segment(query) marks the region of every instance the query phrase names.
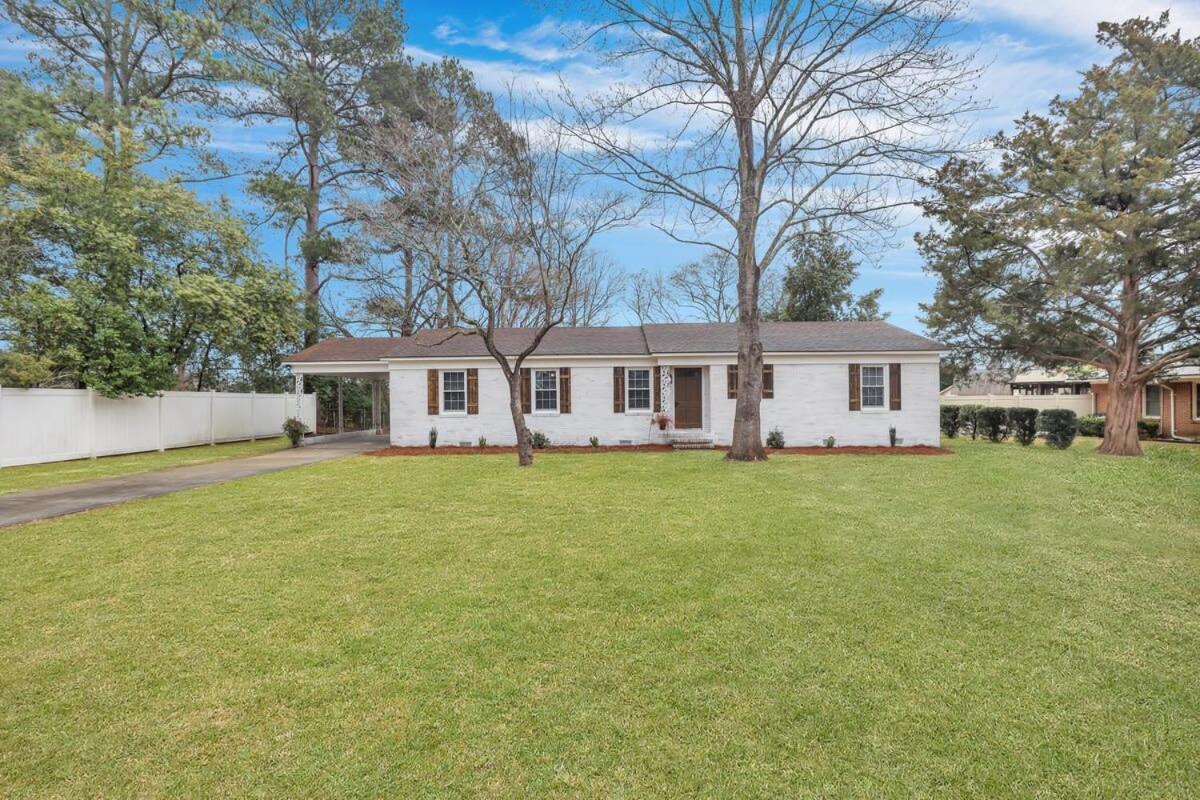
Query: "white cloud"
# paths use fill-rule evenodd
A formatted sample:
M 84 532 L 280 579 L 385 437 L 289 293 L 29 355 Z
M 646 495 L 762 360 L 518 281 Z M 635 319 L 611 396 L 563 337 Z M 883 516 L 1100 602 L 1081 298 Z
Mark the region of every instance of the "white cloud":
M 535 25 L 507 35 L 495 21 L 480 22 L 473 30 L 464 31 L 461 23 L 452 18 L 448 18 L 433 29 L 433 35 L 440 41 L 451 46 L 462 46 L 477 47 L 503 53 L 514 54 L 526 60 L 538 62 L 551 62 L 560 61 L 570 57 L 571 53 L 567 46 L 567 29 L 564 24 L 553 18 L 546 18 Z
M 1094 39 L 1097 24 L 1102 21 L 1119 21 L 1138 16 L 1156 18 L 1163 10 L 1170 10 L 1172 26 L 1181 28 L 1186 36 L 1200 35 L 1200 7 L 1192 0 L 1090 0 L 975 0 L 972 6 L 974 16 L 986 19 L 1009 21 L 1059 37 L 1090 41 Z

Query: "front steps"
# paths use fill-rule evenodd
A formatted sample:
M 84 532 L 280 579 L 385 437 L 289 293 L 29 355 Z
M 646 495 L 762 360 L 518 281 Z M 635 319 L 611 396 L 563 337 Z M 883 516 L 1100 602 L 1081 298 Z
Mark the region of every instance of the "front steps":
M 685 450 L 714 449 L 714 437 L 709 433 L 699 430 L 677 430 L 669 432 L 669 442 L 674 450 Z

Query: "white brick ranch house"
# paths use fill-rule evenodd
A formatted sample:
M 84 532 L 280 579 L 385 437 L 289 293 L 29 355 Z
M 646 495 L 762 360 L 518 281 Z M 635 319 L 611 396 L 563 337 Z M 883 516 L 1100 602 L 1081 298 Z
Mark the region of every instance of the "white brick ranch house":
M 593 435 L 606 445 L 670 442 L 672 437 L 703 438 L 722 445 L 730 441 L 736 397 L 736 324 L 680 323 L 620 327 L 554 328 L 521 370 L 522 398 L 530 429 L 545 433 L 553 443 L 585 445 Z M 905 445 L 939 444 L 939 343 L 884 322 L 763 322 L 764 366 L 763 434 L 778 427 L 789 445 L 816 445 L 833 435 L 838 445 L 887 445 L 891 426 Z M 408 337 L 328 339 L 285 360 L 299 380 L 306 374 L 364 378 L 389 387 L 391 444 L 399 446 L 427 445 L 430 427 L 437 427 L 440 445 L 475 444 L 481 436 L 491 444 L 515 444 L 505 379 L 478 336 L 463 331 L 425 330 Z M 531 329 L 503 329 L 496 333 L 501 352 L 516 353 L 531 340 Z M 673 419 L 672 429 L 663 433 L 653 420 L 659 411 Z

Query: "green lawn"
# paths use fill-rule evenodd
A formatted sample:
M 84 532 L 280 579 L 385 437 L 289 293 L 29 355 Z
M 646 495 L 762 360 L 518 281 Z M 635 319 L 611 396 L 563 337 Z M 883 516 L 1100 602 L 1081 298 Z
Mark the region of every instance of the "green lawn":
M 0 494 L 38 489 L 66 484 L 144 472 L 169 467 L 198 464 L 231 458 L 262 454 L 286 448 L 289 442 L 283 436 L 269 439 L 174 449 L 164 451 L 105 457 L 94 460 L 86 459 L 11 467 L 0 469 Z
M 1141 460 L 1100 458 L 1086 441 L 1067 452 L 956 441 L 950 457 L 776 457 L 766 464 L 727 465 L 717 453 L 546 455 L 521 472 L 510 457 L 346 459 L 7 530 L 0 570 L 0 796 L 434 797 L 1194 797 L 1200 794 L 1200 448 L 1157 446 Z

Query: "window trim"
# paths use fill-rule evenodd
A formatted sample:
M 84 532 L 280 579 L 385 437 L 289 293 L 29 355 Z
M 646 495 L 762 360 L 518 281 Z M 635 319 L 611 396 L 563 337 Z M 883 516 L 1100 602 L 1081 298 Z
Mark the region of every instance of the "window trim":
M 450 369 L 448 370 L 439 370 L 439 416 L 466 416 L 468 412 L 469 399 L 468 394 L 468 390 L 467 369 Z M 458 373 L 462 375 L 463 386 L 462 390 L 463 404 L 462 410 L 447 409 L 445 401 L 446 397 L 445 376 L 450 373 Z
M 653 413 L 654 401 L 654 376 L 653 367 L 625 367 L 625 415 L 648 415 Z M 648 375 L 647 391 L 648 395 L 648 403 L 646 408 L 632 408 L 630 400 L 632 390 L 630 376 L 631 371 L 645 371 Z
M 1192 394 L 1192 421 L 1200 421 L 1200 381 L 1194 381 L 1192 384 L 1193 389 Z
M 1142 417 L 1148 419 L 1162 419 L 1162 411 L 1164 399 L 1163 387 L 1159 384 L 1147 384 L 1143 387 L 1142 400 Z M 1153 386 L 1158 390 L 1159 404 L 1159 414 L 1150 414 L 1148 410 L 1148 391 Z
M 559 415 L 561 407 L 561 385 L 559 368 L 532 368 L 530 375 L 530 415 L 552 416 Z M 554 396 L 555 404 L 553 409 L 539 409 L 537 404 L 538 378 L 538 373 L 551 373 L 554 378 Z
M 865 363 L 859 365 L 859 411 L 867 413 L 881 413 L 889 411 L 889 370 L 887 364 Z M 882 375 L 882 400 L 879 406 L 868 406 L 865 401 L 865 390 L 867 386 L 865 380 L 865 371 L 869 368 L 879 368 Z

